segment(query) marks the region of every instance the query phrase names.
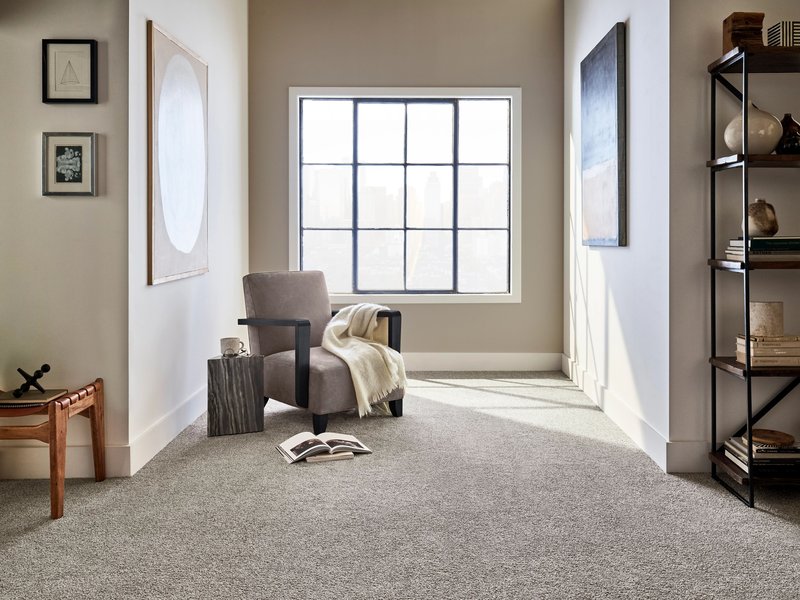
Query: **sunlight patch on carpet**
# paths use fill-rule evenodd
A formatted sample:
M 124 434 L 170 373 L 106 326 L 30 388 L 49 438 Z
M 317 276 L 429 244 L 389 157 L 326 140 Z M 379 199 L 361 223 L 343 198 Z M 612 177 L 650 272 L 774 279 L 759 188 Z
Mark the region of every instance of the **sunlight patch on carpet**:
M 602 412 L 598 410 L 602 420 L 598 420 L 586 417 L 586 411 L 565 418 L 561 412 L 558 418 L 548 419 L 540 409 L 511 409 L 504 407 L 496 408 L 479 408 L 476 412 L 497 418 L 501 418 L 556 433 L 583 438 L 594 443 L 600 442 L 622 448 L 636 448 L 635 444 L 627 437 L 622 437 L 619 430 L 611 424 Z

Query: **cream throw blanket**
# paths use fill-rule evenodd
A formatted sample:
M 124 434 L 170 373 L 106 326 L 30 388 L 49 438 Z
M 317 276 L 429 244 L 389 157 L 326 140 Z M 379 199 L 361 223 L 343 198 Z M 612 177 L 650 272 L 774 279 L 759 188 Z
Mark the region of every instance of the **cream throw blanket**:
M 388 346 L 388 319 L 382 319 L 379 326 L 377 314 L 380 310 L 387 310 L 385 306 L 363 303 L 346 307 L 336 314 L 328 324 L 323 334 L 322 347 L 346 362 L 350 371 L 356 395 L 359 416 L 372 414 L 374 404 L 398 387 L 406 387 L 406 375 L 402 356 Z M 381 403 L 381 411 L 389 413 L 385 403 Z

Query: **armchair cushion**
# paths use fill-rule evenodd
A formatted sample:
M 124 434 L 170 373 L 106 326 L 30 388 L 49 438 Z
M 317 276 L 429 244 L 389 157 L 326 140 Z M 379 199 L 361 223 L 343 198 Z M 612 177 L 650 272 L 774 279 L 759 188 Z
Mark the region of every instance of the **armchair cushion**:
M 311 347 L 310 352 L 309 385 L 309 402 L 308 409 L 315 414 L 328 414 L 353 409 L 357 406 L 355 393 L 349 369 L 344 361 L 321 347 Z M 296 406 L 294 380 L 295 354 L 293 349 L 266 356 L 264 360 L 264 396 Z M 398 387 L 382 400 L 388 401 L 402 399 L 405 391 Z
M 303 318 L 310 321 L 310 343 L 312 347 L 320 346 L 324 329 L 331 317 L 331 311 L 328 293 L 323 273 L 319 271 L 304 271 L 302 272 L 265 272 L 248 274 L 243 278 L 246 313 L 248 317 L 265 317 L 281 319 Z M 257 326 L 248 328 L 251 354 L 269 355 L 294 348 L 294 331 L 289 327 Z

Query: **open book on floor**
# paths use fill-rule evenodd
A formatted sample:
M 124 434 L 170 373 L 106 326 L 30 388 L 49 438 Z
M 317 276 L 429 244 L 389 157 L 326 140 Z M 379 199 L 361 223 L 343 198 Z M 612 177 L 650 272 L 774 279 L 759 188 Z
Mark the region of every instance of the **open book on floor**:
M 309 462 L 316 462 L 324 460 L 339 460 L 353 457 L 354 453 L 372 453 L 369 449 L 354 436 L 345 434 L 329 432 L 316 435 L 310 432 L 302 432 L 291 437 L 277 446 L 277 449 L 288 463 L 293 463 L 305 459 Z

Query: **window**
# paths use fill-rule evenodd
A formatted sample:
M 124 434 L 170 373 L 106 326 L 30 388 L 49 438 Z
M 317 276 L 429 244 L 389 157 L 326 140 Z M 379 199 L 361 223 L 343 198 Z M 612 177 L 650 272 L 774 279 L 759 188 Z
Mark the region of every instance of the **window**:
M 519 220 L 519 90 L 446 90 L 413 89 L 383 90 L 290 89 L 292 143 L 290 162 L 292 169 L 291 267 L 323 270 L 333 299 L 344 301 L 365 300 L 364 296 L 377 296 L 376 301 L 408 302 L 453 301 L 519 301 L 519 249 L 517 224 Z

